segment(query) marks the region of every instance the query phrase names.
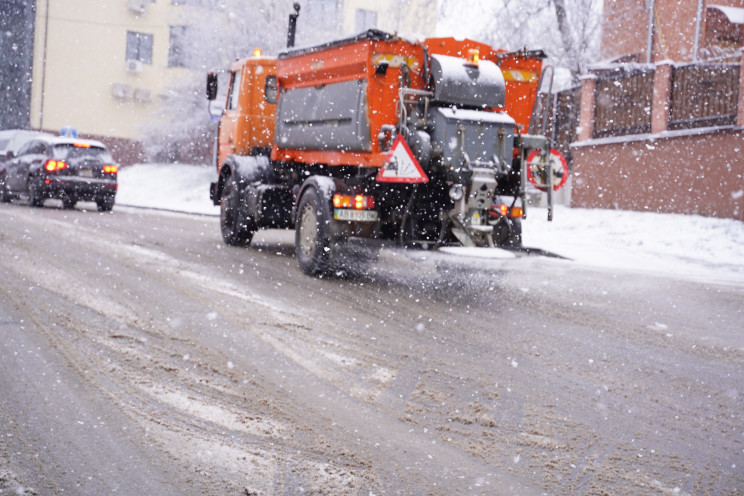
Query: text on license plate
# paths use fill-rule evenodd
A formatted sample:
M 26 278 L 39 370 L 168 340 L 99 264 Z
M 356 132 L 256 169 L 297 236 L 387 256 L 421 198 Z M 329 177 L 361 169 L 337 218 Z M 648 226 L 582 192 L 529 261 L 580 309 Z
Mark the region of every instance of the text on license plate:
M 78 171 L 78 175 L 82 177 L 92 177 L 93 175 L 93 170 L 89 169 L 82 169 Z
M 375 210 L 365 210 L 343 209 L 334 209 L 334 220 L 348 221 L 371 222 L 376 222 L 378 219 L 378 212 Z

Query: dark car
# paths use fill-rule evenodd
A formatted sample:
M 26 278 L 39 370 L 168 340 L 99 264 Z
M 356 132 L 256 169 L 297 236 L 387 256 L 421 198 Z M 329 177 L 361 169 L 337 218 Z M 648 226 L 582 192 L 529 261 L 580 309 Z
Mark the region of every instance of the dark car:
M 25 143 L 32 139 L 42 137 L 52 137 L 52 135 L 38 131 L 28 130 L 17 130 L 4 130 L 0 131 L 0 166 L 1 168 L 3 163 L 13 158 Z
M 35 138 L 23 145 L 16 155 L 4 164 L 4 181 L 0 185 L 0 201 L 6 201 L 26 195 L 31 206 L 42 206 L 45 199 L 54 198 L 62 200 L 64 208 L 73 208 L 79 200 L 96 202 L 99 211 L 109 211 L 113 208 L 117 187 L 117 174 L 118 168 L 106 147 L 99 141 L 59 137 L 44 136 Z
M 13 158 L 24 144 L 32 139 L 42 137 L 51 137 L 52 135 L 38 131 L 13 129 L 15 130 L 4 130 L 0 131 L 0 199 L 3 198 L 2 192 L 5 182 L 5 163 Z

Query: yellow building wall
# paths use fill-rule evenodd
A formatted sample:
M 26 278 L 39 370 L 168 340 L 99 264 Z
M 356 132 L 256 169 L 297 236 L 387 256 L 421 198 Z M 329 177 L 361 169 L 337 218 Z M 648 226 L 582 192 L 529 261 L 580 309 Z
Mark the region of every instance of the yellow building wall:
M 344 34 L 355 34 L 356 13 L 358 9 L 370 10 L 377 12 L 377 29 L 406 36 L 433 36 L 435 32 L 437 16 L 437 0 L 343 0 L 343 17 L 342 22 Z
M 31 106 L 31 127 L 56 132 L 66 126 L 71 126 L 81 134 L 128 139 L 142 139 L 142 123 L 153 120 L 159 97 L 174 79 L 189 74 L 185 68 L 168 68 L 170 26 L 179 24 L 180 7 L 161 0 L 156 3 L 144 0 L 145 13 L 138 13 L 129 8 L 129 0 L 51 0 L 37 2 L 37 12 Z M 153 49 L 152 64 L 143 64 L 140 73 L 126 71 L 126 40 L 128 31 L 153 34 Z M 120 92 L 119 96 L 114 96 L 114 85 L 129 91 Z

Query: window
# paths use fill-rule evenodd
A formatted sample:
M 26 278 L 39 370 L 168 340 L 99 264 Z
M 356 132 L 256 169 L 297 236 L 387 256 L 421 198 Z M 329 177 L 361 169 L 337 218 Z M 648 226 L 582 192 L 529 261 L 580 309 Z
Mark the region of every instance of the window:
M 356 10 L 355 26 L 356 32 L 362 32 L 377 27 L 377 12 L 370 10 L 360 9 Z
M 113 158 L 107 149 L 95 146 L 87 147 L 78 147 L 71 144 L 60 144 L 53 147 L 53 156 L 58 160 L 74 160 L 82 157 L 86 157 L 98 159 L 108 163 L 113 162 Z
M 24 145 L 18 150 L 17 155 L 18 156 L 25 155 L 27 154 L 32 143 L 27 143 Z
M 277 80 L 276 76 L 267 76 L 265 83 L 265 100 L 269 103 L 273 104 L 277 103 Z
M 168 62 L 168 67 L 187 67 L 187 42 L 188 26 L 170 26 L 170 36 Z
M 126 58 L 128 60 L 137 60 L 147 64 L 152 64 L 153 42 L 153 35 L 150 34 L 127 31 Z
M 231 110 L 237 109 L 240 83 L 240 72 L 233 72 L 231 76 L 228 97 L 226 109 Z
M 308 13 L 310 17 L 321 22 L 323 28 L 332 30 L 337 28 L 339 23 L 339 15 L 340 9 L 339 4 L 339 0 L 308 0 Z
M 46 151 L 46 147 L 44 142 L 36 141 L 32 141 L 24 146 L 20 151 L 18 155 L 23 155 L 44 154 Z

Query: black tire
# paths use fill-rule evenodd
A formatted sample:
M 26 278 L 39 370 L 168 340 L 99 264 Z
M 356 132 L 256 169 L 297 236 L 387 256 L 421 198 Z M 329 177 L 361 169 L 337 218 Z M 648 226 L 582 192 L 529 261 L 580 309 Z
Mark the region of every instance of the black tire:
M 28 180 L 27 189 L 29 205 L 33 207 L 43 207 L 44 197 L 43 190 L 42 188 L 36 179 L 32 177 Z
M 317 190 L 313 187 L 309 187 L 302 196 L 298 206 L 295 233 L 295 240 L 296 256 L 300 269 L 308 275 L 321 275 L 327 273 L 330 269 L 330 220 L 328 210 Z
M 494 232 L 493 236 L 494 244 L 499 247 L 510 248 L 518 248 L 522 246 L 522 238 L 521 219 L 510 219 L 503 217 L 496 224 L 494 227 Z
M 8 203 L 11 201 L 12 197 L 7 187 L 6 182 L 5 171 L 0 176 L 0 203 Z
M 63 209 L 73 209 L 77 203 L 77 199 L 69 197 L 63 197 L 62 199 Z M 100 204 L 99 206 L 99 211 L 100 209 Z
M 221 231 L 224 242 L 228 245 L 234 246 L 249 245 L 256 230 L 255 224 L 252 219 L 248 218 L 243 211 L 238 183 L 234 175 L 231 175 L 225 182 L 221 190 L 220 205 L 220 219 Z
M 99 212 L 110 212 L 113 208 L 115 202 L 115 198 L 105 198 L 96 200 L 97 208 Z M 74 207 L 74 202 L 73 205 Z

